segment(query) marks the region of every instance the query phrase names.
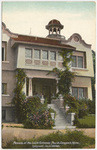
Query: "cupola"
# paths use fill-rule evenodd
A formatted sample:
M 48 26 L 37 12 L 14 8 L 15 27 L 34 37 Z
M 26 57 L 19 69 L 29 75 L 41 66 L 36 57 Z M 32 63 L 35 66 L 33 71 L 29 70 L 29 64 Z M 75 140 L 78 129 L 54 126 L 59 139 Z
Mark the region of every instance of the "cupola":
M 49 34 L 48 37 L 52 37 L 50 36 L 56 37 L 60 37 L 61 33 L 61 29 L 62 30 L 64 26 L 60 23 L 61 22 L 55 19 L 54 19 L 52 20 L 47 24 L 49 25 L 46 25 L 46 29 L 49 30 Z

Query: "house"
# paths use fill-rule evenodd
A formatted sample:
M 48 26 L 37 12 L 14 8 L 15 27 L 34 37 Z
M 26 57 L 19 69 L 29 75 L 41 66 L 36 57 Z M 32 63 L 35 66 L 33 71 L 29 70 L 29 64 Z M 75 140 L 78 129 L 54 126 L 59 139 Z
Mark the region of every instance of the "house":
M 93 67 L 92 56 L 91 45 L 86 43 L 85 42 L 79 34 L 75 33 L 68 39 L 66 40 L 64 36 L 61 35 L 61 30 L 62 30 L 64 26 L 57 20 L 53 19 L 47 24 L 46 28 L 49 32 L 48 36 L 44 38 L 43 37 L 39 37 L 24 35 L 17 34 L 13 33 L 8 29 L 4 23 L 2 23 L 2 117 L 3 121 L 7 122 L 11 122 L 14 121 L 14 107 L 11 102 L 14 94 L 13 93 L 14 87 L 15 89 L 16 80 L 15 76 L 17 67 L 18 68 L 22 68 L 25 70 L 27 77 L 25 80 L 25 83 L 23 91 L 25 92 L 26 96 L 32 96 L 36 94 L 36 93 L 41 96 L 43 96 L 48 99 L 48 102 L 50 105 L 51 101 L 51 96 L 55 93 L 56 93 L 58 89 L 56 89 L 56 83 L 58 82 L 58 78 L 53 73 L 48 75 L 47 74 L 49 71 L 56 67 L 60 69 L 62 69 L 63 68 L 62 63 L 62 59 L 59 53 L 62 50 L 69 50 L 73 51 L 73 61 L 71 66 L 71 70 L 76 72 L 75 80 L 72 84 L 71 91 L 72 95 L 79 99 L 83 97 L 84 97 L 88 98 L 92 100 L 91 77 L 93 77 Z

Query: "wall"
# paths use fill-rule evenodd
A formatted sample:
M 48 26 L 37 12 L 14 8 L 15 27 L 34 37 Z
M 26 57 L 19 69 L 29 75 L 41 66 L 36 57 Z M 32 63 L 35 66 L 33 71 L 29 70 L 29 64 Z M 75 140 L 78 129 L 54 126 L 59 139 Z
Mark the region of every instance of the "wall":
M 2 95 L 2 105 L 5 106 L 10 106 L 13 104 L 10 104 L 12 100 L 14 92 L 13 94 L 13 91 L 15 87 L 15 81 L 16 83 L 15 76 L 15 72 L 13 71 L 2 71 L 2 83 L 7 83 L 7 94 L 6 95 Z
M 84 43 L 82 39 L 79 38 L 79 41 L 76 41 L 74 40 L 75 36 L 74 37 L 73 35 L 71 40 L 67 40 L 67 42 L 63 41 L 62 43 L 68 44 L 72 46 L 76 47 L 76 51 L 74 52 L 75 54 L 77 50 L 78 53 L 78 51 L 81 52 L 85 52 L 86 54 L 86 64 L 87 68 L 84 69 L 84 68 L 81 69 L 77 68 L 71 70 L 76 72 L 78 76 L 82 76 L 93 77 L 94 76 L 93 65 L 92 52 L 90 47 L 88 46 L 86 45 L 88 44 L 82 44 Z

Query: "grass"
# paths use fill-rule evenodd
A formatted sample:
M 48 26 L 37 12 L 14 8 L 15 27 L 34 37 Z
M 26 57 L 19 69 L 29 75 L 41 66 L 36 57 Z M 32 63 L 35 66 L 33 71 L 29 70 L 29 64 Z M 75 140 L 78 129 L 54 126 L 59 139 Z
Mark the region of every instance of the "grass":
M 79 121 L 77 125 L 77 127 L 82 128 L 95 128 L 95 115 L 90 115 L 86 116 L 82 119 L 77 120 Z
M 48 149 L 48 148 L 52 149 L 50 148 L 60 148 L 58 149 L 63 148 L 79 148 L 88 147 L 95 144 L 95 139 L 93 138 L 87 137 L 89 136 L 84 135 L 82 131 L 78 131 L 77 130 L 73 131 L 68 131 L 64 134 L 65 133 L 59 132 L 60 131 L 54 133 L 54 132 L 50 134 L 46 135 L 36 138 L 34 136 L 34 138 L 27 141 L 28 140 L 19 140 L 15 139 L 11 142 L 6 145 L 7 146 L 2 148 L 18 148 L 16 149 L 21 148 L 33 148 L 31 149 L 40 148 L 38 149 L 43 148 Z

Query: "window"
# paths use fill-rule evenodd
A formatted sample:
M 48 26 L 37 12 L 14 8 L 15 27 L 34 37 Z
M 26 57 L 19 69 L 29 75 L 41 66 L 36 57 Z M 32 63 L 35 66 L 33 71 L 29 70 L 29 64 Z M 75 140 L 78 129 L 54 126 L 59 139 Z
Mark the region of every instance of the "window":
M 56 60 L 56 53 L 51 51 L 50 54 L 50 60 Z
M 7 51 L 7 42 L 3 41 L 2 44 L 2 61 L 6 61 Z
M 36 50 L 35 48 L 34 53 L 34 58 L 36 59 L 40 59 L 40 50 Z
M 2 83 L 2 94 L 7 94 L 7 83 Z
M 30 49 L 25 49 L 25 56 L 26 58 L 31 59 L 32 57 L 32 50 Z
M 73 61 L 72 62 L 72 67 L 77 67 L 77 61 L 76 56 L 72 56 Z
M 84 96 L 84 88 L 79 88 L 79 99 L 83 98 Z
M 48 51 L 43 50 L 42 53 L 42 59 L 43 59 L 47 60 L 48 58 Z
M 78 66 L 79 68 L 83 68 L 83 57 L 79 56 L 78 57 Z
M 6 118 L 6 110 L 2 110 L 2 120 L 5 120 Z
M 72 88 L 72 95 L 76 98 L 78 98 L 78 88 Z
M 5 50 L 3 46 L 2 49 L 2 61 L 5 61 Z
M 72 67 L 84 68 L 83 63 L 84 60 L 82 56 L 72 56 L 73 61 L 72 62 Z
M 80 88 L 76 87 L 73 87 L 72 90 L 72 94 L 75 98 L 80 99 L 84 97 L 87 98 L 87 88 L 78 87 Z
M 58 60 L 61 61 L 63 60 L 62 55 L 61 57 L 60 53 L 58 53 Z

